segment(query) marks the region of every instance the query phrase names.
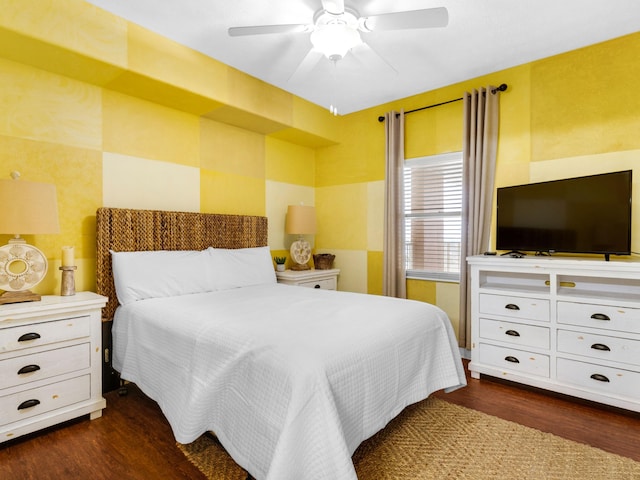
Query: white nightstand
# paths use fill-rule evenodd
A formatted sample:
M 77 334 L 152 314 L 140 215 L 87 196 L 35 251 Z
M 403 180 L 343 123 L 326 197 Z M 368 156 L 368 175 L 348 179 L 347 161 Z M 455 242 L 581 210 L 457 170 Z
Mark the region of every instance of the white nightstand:
M 299 271 L 287 270 L 283 272 L 276 272 L 278 283 L 301 286 L 305 287 L 332 290 L 337 290 L 337 278 L 340 272 L 340 269 L 329 269 L 323 270 L 315 269 Z
M 72 296 L 43 296 L 41 301 L 0 305 L 0 443 L 89 413 L 92 420 L 101 416 L 106 403 L 102 395 L 102 384 L 101 309 L 105 306 L 107 298 L 91 292 L 80 292 Z

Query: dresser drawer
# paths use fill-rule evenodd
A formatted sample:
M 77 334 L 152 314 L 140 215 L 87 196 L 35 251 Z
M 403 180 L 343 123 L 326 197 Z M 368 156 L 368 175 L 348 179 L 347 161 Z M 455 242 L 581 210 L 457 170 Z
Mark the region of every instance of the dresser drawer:
M 28 389 L 17 393 L 0 397 L 0 425 L 6 424 L 21 420 L 83 401 L 90 398 L 90 375 L 82 376 L 32 389 Z
M 327 279 L 323 279 L 314 281 L 301 282 L 296 284 L 303 287 L 314 288 L 329 290 L 336 290 L 337 284 L 336 278 L 331 278 Z
M 514 318 L 542 321 L 548 322 L 550 317 L 550 302 L 546 299 L 527 298 L 503 295 L 483 294 L 479 294 L 479 310 L 481 314 L 506 316 Z
M 640 309 L 606 306 L 593 304 L 568 302 L 560 301 L 557 304 L 557 313 L 558 323 L 591 327 L 609 330 L 624 332 L 636 333 L 640 334 Z
M 559 352 L 570 353 L 590 357 L 596 359 L 605 359 L 611 361 L 631 364 L 640 366 L 640 341 L 616 337 L 564 330 L 557 330 L 557 348 Z
M 480 363 L 486 365 L 533 375 L 544 377 L 550 377 L 550 363 L 549 356 L 537 354 L 520 350 L 481 343 L 479 347 L 479 353 Z
M 0 353 L 11 351 L 68 340 L 86 337 L 90 336 L 90 323 L 87 316 L 76 317 L 34 324 L 5 328 L 0 330 Z
M 60 348 L 34 354 L 19 356 L 0 361 L 0 389 L 7 388 L 83 369 L 90 367 L 90 343 L 85 343 L 64 348 Z
M 575 385 L 610 395 L 629 397 L 637 401 L 639 396 L 640 388 L 640 372 L 613 368 L 585 362 L 581 362 L 558 357 L 557 362 L 557 377 L 559 381 L 569 384 Z
M 495 340 L 512 344 L 539 348 L 548 350 L 550 347 L 550 329 L 547 327 L 522 324 L 480 318 L 480 327 L 479 334 L 481 338 L 486 339 Z

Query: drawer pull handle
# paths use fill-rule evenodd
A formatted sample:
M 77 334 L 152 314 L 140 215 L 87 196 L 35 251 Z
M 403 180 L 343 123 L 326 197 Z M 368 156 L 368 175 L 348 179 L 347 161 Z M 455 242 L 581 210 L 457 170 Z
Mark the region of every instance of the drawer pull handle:
M 515 304 L 508 304 L 504 306 L 506 307 L 505 308 L 509 310 L 512 310 L 516 311 L 520 310 L 519 306 Z
M 320 289 L 322 287 L 318 284 L 317 284 L 313 287 L 316 289 Z
M 596 313 L 590 316 L 591 319 L 606 321 L 610 321 L 610 317 L 604 314 L 598 313 Z
M 34 340 L 41 338 L 41 337 L 38 333 L 32 332 L 30 333 L 26 333 L 19 337 L 18 342 L 22 342 Z
M 506 335 L 514 337 L 518 337 L 520 336 L 519 332 L 518 332 L 514 330 L 507 330 L 505 333 Z
M 19 369 L 21 370 L 17 371 L 18 375 L 30 373 L 40 370 L 40 366 L 33 364 L 29 365 L 27 365 Z
M 30 399 L 21 403 L 16 409 L 21 410 L 29 408 L 36 406 L 40 404 L 40 401 L 36 399 Z
M 589 377 L 592 379 L 602 382 L 610 382 L 610 381 L 605 375 L 599 374 L 593 374 Z
M 512 356 L 507 356 L 506 358 L 505 356 L 505 361 L 507 361 L 513 363 L 520 363 L 518 359 L 516 357 Z
M 602 351 L 611 351 L 609 347 L 607 345 L 598 343 L 596 343 L 591 346 L 591 349 Z

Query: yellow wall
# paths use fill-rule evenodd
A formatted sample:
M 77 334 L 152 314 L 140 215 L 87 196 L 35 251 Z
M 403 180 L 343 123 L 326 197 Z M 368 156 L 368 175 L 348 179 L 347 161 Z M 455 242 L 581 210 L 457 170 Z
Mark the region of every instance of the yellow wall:
M 57 187 L 61 227 L 60 235 L 37 235 L 26 239 L 43 250 L 52 263 L 45 282 L 36 289 L 41 293 L 58 292 L 61 245 L 76 245 L 78 290 L 95 288 L 95 210 L 104 206 L 268 215 L 270 245 L 275 255 L 285 255 L 292 239 L 284 235 L 284 217 L 288 203 L 317 206 L 318 234 L 311 238 L 318 252 L 336 253 L 335 266 L 342 269 L 339 289 L 380 294 L 382 289 L 382 244 L 384 184 L 384 126 L 377 117 L 390 109 L 407 110 L 460 97 L 466 89 L 507 82 L 509 89 L 501 95 L 497 186 L 635 167 L 640 149 L 640 97 L 636 93 L 640 84 L 640 33 L 495 73 L 341 117 L 146 30 L 79 0 L 8 0 L 0 13 L 0 176 L 19 169 L 24 179 L 54 183 Z M 406 152 L 411 157 L 461 150 L 462 106 L 460 102 L 407 115 Z M 408 282 L 409 297 L 436 303 L 445 309 L 457 327 L 457 285 L 413 280 Z M 634 250 L 638 251 L 638 235 L 640 208 L 634 216 Z

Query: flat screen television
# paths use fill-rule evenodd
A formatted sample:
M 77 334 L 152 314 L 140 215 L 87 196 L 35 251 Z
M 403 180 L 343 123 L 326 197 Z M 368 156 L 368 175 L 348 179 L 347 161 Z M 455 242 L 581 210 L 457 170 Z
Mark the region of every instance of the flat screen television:
M 534 252 L 541 254 L 558 252 L 575 253 L 604 254 L 607 261 L 610 255 L 629 255 L 631 251 L 631 208 L 632 170 L 500 188 L 497 189 L 497 218 L 496 249 L 517 253 Z

